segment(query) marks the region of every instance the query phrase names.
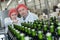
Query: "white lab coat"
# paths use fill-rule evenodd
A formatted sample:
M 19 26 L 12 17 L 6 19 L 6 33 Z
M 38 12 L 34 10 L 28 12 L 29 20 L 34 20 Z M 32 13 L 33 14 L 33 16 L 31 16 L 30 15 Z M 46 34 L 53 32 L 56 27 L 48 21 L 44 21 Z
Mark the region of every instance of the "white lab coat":
M 5 29 L 5 33 L 9 32 L 8 31 L 8 25 L 14 24 L 13 23 L 13 21 L 9 18 L 11 17 L 7 17 L 7 19 L 6 17 L 4 21 Z M 16 24 L 21 26 L 21 23 L 20 18 L 17 17 L 18 23 Z
M 31 22 L 35 22 L 33 21 L 38 19 L 38 16 L 35 14 L 29 11 L 28 10 L 28 15 L 24 21 L 22 16 L 21 18 L 22 20 L 22 21 L 27 23 L 28 21 Z

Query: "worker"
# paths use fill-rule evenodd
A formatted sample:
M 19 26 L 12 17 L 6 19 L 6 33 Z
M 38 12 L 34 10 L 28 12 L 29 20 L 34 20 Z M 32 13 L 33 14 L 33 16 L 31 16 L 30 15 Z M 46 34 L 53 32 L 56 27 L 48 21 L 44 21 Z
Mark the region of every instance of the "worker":
M 60 11 L 59 9 L 58 18 L 56 19 L 60 20 Z
M 8 25 L 14 24 L 21 25 L 20 23 L 20 21 L 21 23 L 20 18 L 16 17 L 18 16 L 18 14 L 15 8 L 11 8 L 9 11 L 8 16 L 10 16 L 4 19 L 5 28 L 6 34 L 8 31 Z
M 54 16 L 58 17 L 58 15 L 59 11 L 57 11 L 58 7 L 57 6 L 53 6 L 53 10 L 49 15 L 50 17 L 54 17 Z
M 35 22 L 33 21 L 38 19 L 38 16 L 28 10 L 27 6 L 23 4 L 18 4 L 17 9 L 18 12 L 21 16 L 21 20 L 22 18 L 23 22 L 27 22 L 25 23 L 30 22 Z

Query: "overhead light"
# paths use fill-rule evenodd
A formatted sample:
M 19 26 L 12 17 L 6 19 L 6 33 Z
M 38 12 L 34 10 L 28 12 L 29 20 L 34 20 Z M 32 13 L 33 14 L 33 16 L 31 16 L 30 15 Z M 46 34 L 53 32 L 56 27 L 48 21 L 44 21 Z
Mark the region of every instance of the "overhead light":
M 29 2 L 31 2 L 31 0 L 26 1 Z
M 7 4 L 7 7 L 11 2 L 12 0 L 9 0 Z
M 19 1 L 17 2 L 20 3 L 23 1 L 21 0 Z
M 59 9 L 60 7 L 60 3 L 56 6 L 58 6 Z

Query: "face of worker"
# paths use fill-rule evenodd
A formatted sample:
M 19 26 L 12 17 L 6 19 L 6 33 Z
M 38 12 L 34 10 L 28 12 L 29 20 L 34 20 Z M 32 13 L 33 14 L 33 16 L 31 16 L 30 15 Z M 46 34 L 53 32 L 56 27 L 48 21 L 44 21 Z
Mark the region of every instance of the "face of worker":
M 17 14 L 15 12 L 11 14 L 11 19 L 13 19 L 13 20 L 17 18 Z
M 27 11 L 28 11 L 26 8 L 22 7 L 21 6 L 18 10 L 19 14 L 24 17 L 27 15 Z

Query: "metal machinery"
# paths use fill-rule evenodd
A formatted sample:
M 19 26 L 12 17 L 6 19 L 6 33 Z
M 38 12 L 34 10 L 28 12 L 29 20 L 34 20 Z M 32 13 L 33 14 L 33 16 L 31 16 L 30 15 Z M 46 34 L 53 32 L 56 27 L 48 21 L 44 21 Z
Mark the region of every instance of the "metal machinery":
M 5 33 L 4 21 L 4 20 L 7 16 L 8 12 L 8 10 L 3 10 L 5 11 L 0 11 L 0 40 L 6 40 L 5 39 L 6 37 L 4 36 L 7 36 Z M 1 39 L 1 38 L 2 38 L 3 39 Z
M 48 14 L 47 13 L 49 19 L 49 12 L 50 13 L 53 8 L 53 6 L 58 4 L 60 1 L 60 0 L 37 0 L 37 3 L 36 0 L 29 0 L 31 1 L 23 0 L 8 0 L 6 1 L 8 2 L 4 1 L 5 5 L 5 7 L 2 6 L 2 4 L 1 0 L 0 1 L 0 33 L 1 35 L 0 36 L 3 35 L 3 37 L 6 36 L 4 32 L 4 19 L 9 16 L 6 15 L 8 14 L 8 10 L 13 7 L 11 6 L 13 5 L 11 5 L 14 1 L 15 3 L 16 4 L 12 6 L 14 7 L 15 7 L 19 4 L 18 3 L 24 3 L 29 9 L 31 11 L 35 13 L 39 16 L 42 14 L 43 14 L 43 10 L 45 10 L 45 9 L 49 11 L 46 11 Z M 2 38 L 1 40 L 3 40 Z M 20 2 L 18 2 L 18 1 L 19 1 Z M 6 2 L 6 3 L 5 4 L 5 2 Z M 6 9 L 6 10 L 5 11 L 5 9 Z

